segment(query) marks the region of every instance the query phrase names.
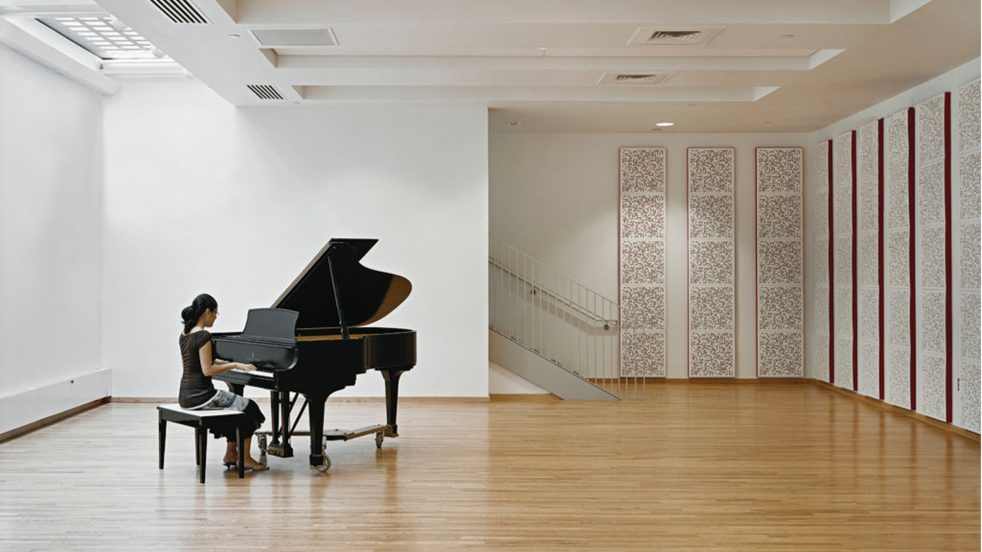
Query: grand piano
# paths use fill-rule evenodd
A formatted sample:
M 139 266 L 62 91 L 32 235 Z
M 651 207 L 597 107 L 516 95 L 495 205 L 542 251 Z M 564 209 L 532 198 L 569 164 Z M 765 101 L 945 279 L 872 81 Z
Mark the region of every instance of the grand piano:
M 411 283 L 404 277 L 368 269 L 360 264 L 360 259 L 377 243 L 376 239 L 334 239 L 329 241 L 269 309 L 251 309 L 243 332 L 212 334 L 216 358 L 257 365 L 255 372 L 228 371 L 213 378 L 231 383 L 235 392 L 241 394 L 246 385 L 270 390 L 272 432 L 257 432 L 261 453 L 282 457 L 293 456 L 291 436 L 310 435 L 310 465 L 323 471 L 331 468 L 325 441 L 350 439 L 374 434 L 376 446 L 381 447 L 384 437 L 398 437 L 397 412 L 399 378 L 416 364 L 416 334 L 415 330 L 365 326 L 381 319 L 401 304 L 411 292 Z M 327 398 L 336 391 L 355 384 L 357 377 L 370 370 L 378 371 L 384 379 L 386 398 L 386 423 L 349 430 L 324 431 L 324 409 Z M 309 432 L 294 431 L 304 409 L 308 410 Z M 295 417 L 293 412 L 300 395 L 305 399 Z

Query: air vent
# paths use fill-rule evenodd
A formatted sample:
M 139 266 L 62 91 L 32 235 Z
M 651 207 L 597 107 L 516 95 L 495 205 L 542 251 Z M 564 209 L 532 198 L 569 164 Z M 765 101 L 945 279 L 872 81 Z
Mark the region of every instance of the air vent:
M 258 98 L 264 100 L 282 100 L 284 99 L 276 89 L 271 85 L 247 85 L 247 88 Z
M 723 28 L 719 27 L 679 27 L 675 28 L 653 27 L 641 27 L 635 33 L 628 45 L 705 45 L 717 35 Z
M 166 15 L 169 19 L 175 23 L 184 24 L 207 24 L 208 22 L 204 16 L 192 3 L 187 0 L 150 0 L 153 5 Z
M 331 28 L 315 28 L 313 29 L 255 29 L 249 30 L 261 46 L 266 48 L 285 47 L 307 47 L 334 46 L 339 44 Z
M 646 73 L 628 73 L 606 72 L 597 83 L 600 84 L 635 85 L 656 85 L 664 82 L 672 75 L 669 73 L 648 74 Z

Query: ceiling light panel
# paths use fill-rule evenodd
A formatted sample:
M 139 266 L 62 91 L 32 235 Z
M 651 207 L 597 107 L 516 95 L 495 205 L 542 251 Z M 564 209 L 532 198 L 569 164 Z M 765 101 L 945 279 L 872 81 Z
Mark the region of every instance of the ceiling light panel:
M 120 60 L 141 59 L 171 61 L 141 35 L 114 17 L 110 16 L 86 16 L 84 17 L 49 17 L 36 19 L 40 22 L 103 60 Z

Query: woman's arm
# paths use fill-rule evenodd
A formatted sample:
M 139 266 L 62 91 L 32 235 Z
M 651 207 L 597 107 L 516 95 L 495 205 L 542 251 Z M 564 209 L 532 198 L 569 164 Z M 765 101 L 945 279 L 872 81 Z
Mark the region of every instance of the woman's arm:
M 220 359 L 213 360 L 212 355 L 212 344 L 210 340 L 199 348 L 199 358 L 203 374 L 209 377 L 235 369 L 245 371 L 253 371 L 257 368 L 251 364 L 246 364 L 235 362 L 230 362 Z

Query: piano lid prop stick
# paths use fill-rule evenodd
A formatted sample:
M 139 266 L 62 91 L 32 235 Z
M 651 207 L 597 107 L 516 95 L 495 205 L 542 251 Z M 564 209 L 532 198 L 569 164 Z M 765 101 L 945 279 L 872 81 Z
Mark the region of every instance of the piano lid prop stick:
M 339 323 L 341 327 L 341 335 L 342 339 L 346 340 L 350 339 L 349 331 L 346 324 L 341 303 L 341 297 L 338 291 L 337 282 L 334 273 L 331 255 L 327 255 L 328 266 L 337 310 Z

